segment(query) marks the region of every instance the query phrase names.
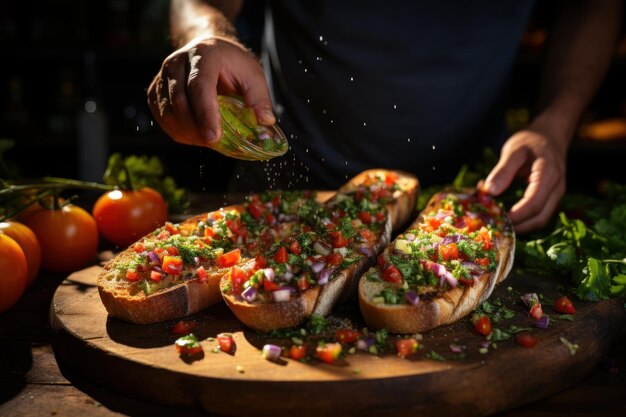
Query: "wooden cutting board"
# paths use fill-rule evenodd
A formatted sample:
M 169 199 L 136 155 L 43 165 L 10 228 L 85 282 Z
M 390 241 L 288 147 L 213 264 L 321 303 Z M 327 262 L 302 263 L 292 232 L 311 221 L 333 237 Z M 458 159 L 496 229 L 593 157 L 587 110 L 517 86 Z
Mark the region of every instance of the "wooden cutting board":
M 468 318 L 423 334 L 422 349 L 406 359 L 399 358 L 391 351 L 379 356 L 363 353 L 351 354 L 331 366 L 315 360 L 303 363 L 287 359 L 271 362 L 262 358 L 260 351 L 267 338 L 243 327 L 222 303 L 187 319 L 198 322 L 195 334 L 203 340 L 204 356 L 192 361 L 179 357 L 174 348 L 175 337 L 169 333 L 174 321 L 150 325 L 133 325 L 109 318 L 100 300 L 95 283 L 100 267 L 96 266 L 71 274 L 56 291 L 51 308 L 52 339 L 56 355 L 64 365 L 105 387 L 153 403 L 190 409 L 199 409 L 214 415 L 296 415 L 300 416 L 339 415 L 405 415 L 409 416 L 478 415 L 489 414 L 539 399 L 564 389 L 578 381 L 592 370 L 615 337 L 626 328 L 626 314 L 623 301 L 613 300 L 596 303 L 576 302 L 577 312 L 574 321 L 558 320 L 549 305 L 543 311 L 553 316 L 549 328 L 532 330 L 541 340 L 534 348 L 528 349 L 509 341 L 500 342 L 486 353 L 479 353 L 482 337 L 473 331 Z M 517 313 L 515 318 L 494 325 L 503 329 L 512 325 L 533 326 L 519 298 L 520 293 L 539 292 L 550 298 L 559 296 L 556 280 L 511 274 L 496 290 L 489 301 L 500 302 Z M 237 346 L 235 354 L 213 352 L 217 342 L 205 340 L 222 332 L 232 332 Z M 347 305 L 332 317 L 359 320 L 358 310 L 355 305 Z M 452 361 L 451 343 L 465 346 L 465 359 Z M 574 356 L 569 353 L 560 336 L 580 346 Z M 446 362 L 427 359 L 426 355 L 433 351 L 447 358 Z

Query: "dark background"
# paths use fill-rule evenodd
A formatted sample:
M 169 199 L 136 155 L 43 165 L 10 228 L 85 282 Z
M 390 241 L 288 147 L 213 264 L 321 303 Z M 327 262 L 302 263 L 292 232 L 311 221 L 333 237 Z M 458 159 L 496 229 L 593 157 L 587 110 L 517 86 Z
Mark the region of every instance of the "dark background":
M 13 138 L 16 147 L 6 152 L 4 158 L 23 178 L 30 178 L 48 175 L 97 180 L 109 153 L 157 155 L 165 164 L 166 170 L 181 185 L 193 191 L 224 192 L 234 161 L 211 150 L 180 145 L 168 138 L 153 121 L 146 104 L 146 89 L 165 56 L 171 52 L 168 36 L 167 21 L 168 2 L 164 0 L 96 0 L 18 1 L 0 0 L 0 49 L 3 55 L 0 70 L 0 138 Z M 539 1 L 520 47 L 519 58 L 514 70 L 506 121 L 513 132 L 527 122 L 535 97 L 540 69 L 539 62 L 554 2 Z M 622 167 L 626 154 L 625 133 L 619 129 L 610 140 L 577 137 L 571 147 L 568 176 L 570 190 L 592 187 L 601 179 L 626 180 Z M 622 36 L 606 79 L 582 120 L 583 124 L 617 118 L 618 126 L 626 120 L 626 37 Z M 263 1 L 248 1 L 238 25 L 239 35 L 247 45 L 257 50 L 263 15 Z M 85 161 L 78 152 L 82 143 L 96 157 L 96 161 Z M 85 104 L 88 100 L 96 103 L 96 113 L 85 113 Z

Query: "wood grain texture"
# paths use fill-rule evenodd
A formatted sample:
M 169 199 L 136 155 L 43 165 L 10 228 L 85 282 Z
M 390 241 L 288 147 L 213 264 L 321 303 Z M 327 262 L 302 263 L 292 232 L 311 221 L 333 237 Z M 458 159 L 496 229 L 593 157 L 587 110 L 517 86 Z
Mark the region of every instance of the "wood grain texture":
M 199 323 L 195 333 L 203 340 L 204 358 L 191 362 L 182 360 L 176 353 L 173 344 L 176 337 L 170 335 L 171 322 L 148 325 L 134 325 L 108 318 L 94 285 L 98 266 L 72 274 L 56 291 L 51 308 L 52 339 L 57 357 L 68 367 L 98 384 L 129 396 L 154 403 L 223 415 L 293 415 L 294 409 L 302 416 L 328 413 L 382 415 L 486 415 L 544 398 L 570 386 L 591 372 L 608 348 L 612 339 L 624 331 L 626 316 L 622 301 L 616 300 L 593 304 L 577 303 L 578 313 L 574 322 L 554 320 L 548 329 L 534 331 L 542 339 L 534 349 L 525 349 L 511 342 L 498 342 L 498 348 L 484 355 L 477 352 L 482 338 L 472 331 L 468 319 L 423 334 L 424 349 L 407 359 L 400 359 L 391 353 L 381 356 L 362 354 L 349 355 L 334 366 L 313 362 L 306 364 L 286 359 L 275 363 L 264 360 L 259 353 L 266 337 L 244 328 L 222 303 L 189 318 Z M 533 291 L 556 297 L 555 281 L 514 275 L 495 291 L 491 300 L 498 299 L 518 313 L 511 323 L 523 326 L 531 324 L 518 299 L 519 293 Z M 432 350 L 449 356 L 448 345 L 453 342 L 467 346 L 466 360 L 439 362 L 426 359 L 423 355 Z M 232 332 L 238 347 L 235 355 L 211 352 L 216 343 L 204 340 L 221 332 Z M 560 335 L 580 345 L 580 350 L 572 357 L 559 339 Z M 350 308 L 343 308 L 336 316 L 356 316 Z

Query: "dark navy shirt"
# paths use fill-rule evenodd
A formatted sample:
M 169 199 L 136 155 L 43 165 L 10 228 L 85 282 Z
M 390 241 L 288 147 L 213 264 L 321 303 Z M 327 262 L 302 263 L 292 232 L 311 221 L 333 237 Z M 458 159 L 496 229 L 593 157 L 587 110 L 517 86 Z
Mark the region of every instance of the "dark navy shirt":
M 280 161 L 276 160 L 264 167 L 263 179 L 276 186 L 334 188 L 359 171 L 374 167 L 402 169 L 417 174 L 425 186 L 434 181 L 450 180 L 463 162 L 469 162 L 481 154 L 485 146 L 497 143 L 505 138 L 503 106 L 509 76 L 532 5 L 532 0 L 511 1 L 493 0 L 474 1 L 416 0 L 359 1 L 355 0 L 318 0 L 314 1 L 272 0 L 266 24 L 266 41 L 271 73 L 270 81 L 280 125 L 288 136 L 293 149 Z

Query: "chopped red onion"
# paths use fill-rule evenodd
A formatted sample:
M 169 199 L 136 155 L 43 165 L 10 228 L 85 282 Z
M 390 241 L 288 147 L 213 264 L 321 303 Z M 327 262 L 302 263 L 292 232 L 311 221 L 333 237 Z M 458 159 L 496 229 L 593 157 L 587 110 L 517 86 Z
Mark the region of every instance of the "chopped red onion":
M 369 335 L 367 337 L 357 340 L 356 345 L 355 345 L 358 350 L 367 351 L 369 350 L 369 347 L 373 345 L 375 340 L 373 336 Z
M 412 305 L 416 306 L 420 303 L 420 298 L 418 294 L 414 291 L 410 290 L 405 294 L 405 298 L 408 303 Z
M 422 264 L 425 268 L 433 272 L 436 276 L 440 278 L 440 286 L 443 286 L 446 282 L 452 287 L 456 287 L 458 284 L 458 280 L 442 265 L 434 262 L 428 261 L 423 261 Z
M 331 275 L 334 270 L 334 268 L 324 268 L 320 273 L 317 279 L 317 284 L 319 285 L 323 285 L 327 284 Z
M 152 270 L 157 272 L 162 273 L 163 271 L 161 267 L 155 266 L 151 268 L 153 269 Z
M 286 271 L 281 277 L 281 279 L 286 280 L 284 281 L 288 281 L 290 280 L 294 277 L 294 273 L 290 271 Z
M 412 233 L 408 233 L 404 235 L 404 239 L 405 239 L 411 242 L 415 240 L 416 239 L 416 235 Z
M 271 292 L 274 302 L 284 302 L 289 301 L 291 296 L 291 292 L 290 288 L 286 287 L 284 287 Z
M 244 300 L 248 302 L 252 302 L 256 299 L 257 295 L 257 290 L 253 287 L 251 286 L 242 291 L 241 295 Z
M 158 255 L 155 251 L 151 251 L 147 253 L 147 256 L 150 261 L 154 263 L 159 263 L 160 261 L 160 259 Z
M 372 254 L 372 250 L 370 246 L 366 245 L 361 245 L 360 247 L 359 245 L 358 251 L 362 254 L 367 256 L 371 256 Z
M 275 272 L 273 268 L 266 268 L 262 271 L 264 271 L 265 278 L 270 281 L 273 281 L 275 277 Z
M 528 293 L 521 296 L 520 299 L 524 302 L 526 306 L 530 307 L 535 304 L 539 303 L 539 299 L 536 293 Z
M 281 213 L 278 216 L 278 220 L 282 222 L 288 222 L 297 220 L 297 215 L 293 214 L 289 214 Z
M 491 341 L 487 340 L 482 341 L 479 345 L 483 348 L 487 348 L 491 345 Z
M 547 315 L 542 315 L 539 319 L 535 321 L 535 327 L 545 329 L 548 327 L 549 323 L 549 316 Z
M 326 263 L 324 262 L 315 262 L 311 264 L 311 271 L 317 274 L 321 272 L 324 268 L 326 265 Z
M 262 355 L 265 359 L 274 361 L 280 358 L 282 352 L 282 348 L 280 346 L 269 344 L 267 344 L 263 346 L 262 351 Z
M 331 251 L 330 247 L 318 239 L 315 243 L 314 241 L 313 247 L 314 251 L 319 254 L 325 256 L 330 255 Z
M 450 344 L 449 347 L 450 351 L 454 353 L 462 353 L 463 351 L 463 346 L 458 344 Z
M 462 236 L 459 234 L 455 234 L 451 235 L 448 235 L 444 237 L 440 244 L 443 245 L 451 243 L 457 243 L 461 240 Z

